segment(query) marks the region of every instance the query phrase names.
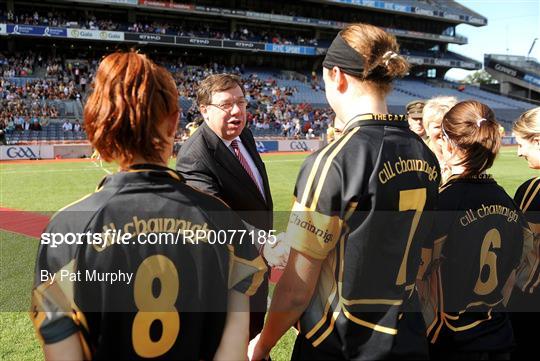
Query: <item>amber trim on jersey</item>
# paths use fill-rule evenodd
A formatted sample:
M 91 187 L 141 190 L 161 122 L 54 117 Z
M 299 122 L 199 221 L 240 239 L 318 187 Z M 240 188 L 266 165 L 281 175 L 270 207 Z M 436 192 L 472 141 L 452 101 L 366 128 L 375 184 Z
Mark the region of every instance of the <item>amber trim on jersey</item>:
M 534 261 L 535 259 L 533 266 L 532 266 L 526 281 L 521 289 L 526 293 L 533 293 L 535 288 L 540 284 L 540 240 L 536 239 L 540 236 L 532 234 L 531 237 L 533 237 L 533 248 L 536 248 L 531 251 L 535 254 Z M 531 232 L 525 229 L 524 232 Z M 532 283 L 537 278 L 536 282 Z
M 480 174 L 466 176 L 462 176 L 459 174 L 454 174 L 450 175 L 444 183 L 439 186 L 439 193 L 443 192 L 445 190 L 450 186 L 455 183 L 455 182 L 464 180 L 489 181 L 494 181 L 493 175 L 485 173 Z
M 334 328 L 335 323 L 339 315 L 342 308 L 341 299 L 341 280 L 340 278 L 337 284 L 337 301 L 335 297 L 336 279 L 335 281 L 336 273 L 336 267 L 339 262 L 340 266 L 340 274 L 342 274 L 342 267 L 341 269 L 343 253 L 344 241 L 348 234 L 349 229 L 346 222 L 353 213 L 359 202 L 351 202 L 347 207 L 345 213 L 347 218 L 343 223 L 344 226 L 340 237 L 340 241 L 338 247 L 340 253 L 336 252 L 336 248 L 333 249 L 332 254 L 335 260 L 336 255 L 339 255 L 337 262 L 334 261 L 333 265 L 334 265 L 332 274 L 333 276 L 333 286 L 332 291 L 335 294 L 330 298 L 328 298 L 320 320 L 316 324 L 308 333 L 310 338 L 321 329 L 322 326 L 327 322 L 330 309 L 335 302 L 337 302 L 331 313 L 330 319 L 330 323 L 327 328 L 317 339 L 312 342 L 312 346 L 316 347 L 326 339 L 330 335 Z
M 439 186 L 439 193 L 441 193 L 455 183 L 453 182 L 459 179 L 459 175 L 453 174 L 449 176 L 444 183 Z
M 540 190 L 540 177 L 535 177 L 537 178 L 532 179 L 529 185 L 523 195 L 523 197 L 521 201 L 520 208 L 522 212 L 526 212 L 534 199 Z M 534 191 L 531 190 L 535 187 L 536 187 Z
M 64 270 L 73 273 L 76 267 L 75 260 L 72 260 L 57 271 L 54 278 L 55 282 L 44 282 L 37 286 L 32 292 L 32 308 L 30 312 L 30 316 L 39 339 L 41 343 L 46 344 L 41 333 L 41 329 L 48 318 L 48 313 L 62 313 L 66 318 L 70 319 L 79 331 L 77 335 L 80 341 L 84 357 L 87 361 L 92 358 L 92 352 L 87 339 L 89 335 L 89 328 L 86 318 L 74 301 L 73 281 L 61 281 L 60 273 Z M 51 309 L 50 306 L 55 306 L 59 309 Z
M 173 170 L 171 169 L 163 170 L 149 169 L 142 168 L 140 169 L 129 169 L 124 172 L 131 173 L 151 172 L 156 172 L 165 173 L 167 174 L 172 178 L 176 180 L 181 181 L 183 180 L 181 176 Z
M 351 131 L 344 137 L 344 141 L 339 143 L 329 156 L 322 170 L 321 175 L 318 181 L 317 187 L 314 194 L 313 199 L 310 206 L 310 210 L 315 210 L 318 203 L 319 198 L 321 194 L 323 186 L 333 161 L 333 160 L 337 155 L 343 148 L 352 137 L 360 128 L 356 128 Z
M 342 137 L 324 147 L 317 156 L 309 174 L 302 197 L 297 198 L 301 199 L 300 204 L 306 206 L 313 186 L 316 174 L 319 170 L 319 166 L 326 154 L 332 149 L 345 140 L 346 138 Z
M 540 229 L 540 224 L 536 224 L 531 222 L 527 222 L 532 233 L 530 236 L 532 239 L 532 244 L 533 248 L 531 251 L 534 255 L 534 261 L 527 277 L 527 281 L 522 285 L 521 290 L 526 293 L 533 293 L 540 284 L 540 242 L 538 232 Z M 530 179 L 528 186 L 522 196 L 520 204 L 520 208 L 524 214 L 528 209 L 539 194 L 540 188 L 540 177 Z
M 53 214 L 49 221 L 49 222 L 53 219 L 61 212 L 72 206 L 73 206 L 81 202 L 98 192 L 103 188 L 101 187 L 95 191 L 84 196 L 74 201 L 63 207 Z
M 440 268 L 438 265 L 438 261 L 440 258 L 442 253 L 442 249 L 447 239 L 447 235 L 439 238 L 433 242 L 432 259 L 432 263 L 437 263 L 437 267 L 434 274 L 435 279 L 435 283 L 437 298 L 433 303 L 436 307 L 434 311 L 434 319 L 427 329 L 426 335 L 427 333 L 428 339 L 434 328 L 438 325 L 438 326 L 430 342 L 434 344 L 444 324 L 444 313 L 441 311 L 444 310 L 444 294 L 442 286 L 442 278 Z
M 457 332 L 461 332 L 469 330 L 477 326 L 486 321 L 488 321 L 492 319 L 491 315 L 492 311 L 492 308 L 490 308 L 487 313 L 487 318 L 480 320 L 475 321 L 469 324 L 461 326 L 452 326 L 449 320 L 457 320 L 460 318 L 458 317 L 453 317 L 445 313 L 443 313 L 444 317 L 444 322 L 447 327 L 452 331 Z
M 464 310 L 457 312 L 457 316 L 444 312 L 444 297 L 442 277 L 440 268 L 437 268 L 436 275 L 437 282 L 438 312 L 435 312 L 435 317 L 432 323 L 427 329 L 428 338 L 433 345 L 436 342 L 438 338 L 443 326 L 445 326 L 453 332 L 462 332 L 473 328 L 486 321 L 491 320 L 491 314 L 493 307 L 503 302 L 503 298 L 491 304 L 481 301 L 469 303 Z M 469 324 L 458 326 L 451 325 L 451 321 L 458 321 L 461 315 L 468 311 L 469 308 L 475 306 L 479 306 L 484 305 L 490 307 L 487 313 L 487 318 L 481 320 L 477 320 Z M 433 253 L 434 254 L 433 259 L 437 259 L 440 258 L 441 251 L 447 236 L 443 236 L 434 242 Z M 432 336 L 430 336 L 433 330 L 438 324 L 438 327 Z
M 484 301 L 480 301 L 469 303 L 465 308 L 465 309 L 458 312 L 458 316 L 454 319 L 456 320 L 460 317 L 459 316 L 466 312 L 468 312 L 468 310 L 470 307 L 481 306 L 483 305 L 491 308 L 494 307 L 503 302 L 504 298 L 501 298 L 501 299 L 491 304 Z
M 348 133 L 325 147 L 317 156 L 309 174 L 302 197 L 298 197 L 301 199 L 300 204 L 305 206 L 312 210 L 314 210 L 317 204 L 318 199 L 325 181 L 326 176 L 332 162 L 335 157 L 356 132 L 360 128 L 357 128 L 353 131 Z M 325 157 L 330 150 L 333 150 L 327 158 Z M 320 170 L 321 172 L 320 177 L 315 177 Z M 324 165 L 321 170 L 320 165 L 324 160 Z M 313 196 L 310 196 L 313 190 Z
M 439 325 L 435 331 L 434 335 L 431 337 L 430 341 L 433 345 L 435 343 L 445 322 L 445 314 L 440 310 L 444 310 L 444 293 L 442 287 L 442 279 L 440 271 L 440 267 L 436 272 L 437 282 L 438 295 L 439 305 L 439 310 L 436 314 L 436 317 L 430 326 L 427 331 L 428 338 L 432 330 L 437 324 Z
M 346 124 L 343 132 L 343 136 L 335 141 L 327 145 L 317 156 L 309 174 L 304 191 L 300 198 L 300 204 L 304 205 L 310 209 L 315 210 L 319 198 L 331 165 L 333 160 L 340 151 L 358 130 L 364 125 L 379 125 L 398 126 L 409 127 L 404 115 L 384 114 L 370 114 L 365 114 L 357 115 Z M 310 198 L 312 191 L 315 186 L 314 195 Z M 325 162 L 322 170 L 320 166 L 323 161 Z M 381 118 L 391 118 L 394 120 L 385 120 Z M 315 178 L 319 171 L 321 172 L 319 177 Z M 325 156 L 332 150 L 330 154 L 326 159 Z
M 365 114 L 360 114 L 355 116 L 350 120 L 347 123 L 344 127 L 343 133 L 345 133 L 349 130 L 357 126 L 362 125 L 394 126 L 403 127 L 409 127 L 406 115 L 400 114 L 379 114 L 367 113 Z
M 183 181 L 183 179 L 178 173 L 171 169 L 159 166 L 155 166 L 150 164 L 143 164 L 144 168 L 131 168 L 127 170 L 123 171 L 128 173 L 151 172 L 162 172 L 169 175 L 172 178 L 179 181 Z M 119 172 L 109 176 L 105 176 L 98 184 L 94 192 L 90 193 L 67 205 L 61 208 L 56 212 L 55 212 L 51 218 L 51 220 L 55 218 L 59 213 L 76 204 L 84 200 L 103 189 L 106 180 L 122 172 Z
M 398 331 L 397 329 L 392 328 L 383 326 L 366 321 L 354 316 L 350 313 L 344 308 L 343 310 L 344 314 L 348 319 L 361 326 L 367 327 L 372 329 L 376 331 L 392 335 L 397 335 Z
M 344 221 L 339 216 L 331 216 L 311 210 L 300 204 L 295 201 L 291 213 L 287 229 L 286 236 L 290 243 L 291 247 L 313 258 L 324 260 L 328 254 L 335 246 L 341 235 Z M 321 228 L 317 228 L 319 225 L 325 225 Z M 308 225 L 313 227 L 309 229 Z
M 337 283 L 334 276 L 332 278 L 332 288 L 329 295 L 326 298 L 326 303 L 324 307 L 322 317 L 309 332 L 305 334 L 306 339 L 310 339 L 326 322 L 328 317 L 328 313 L 331 305 L 336 297 L 337 293 Z M 332 275 L 335 275 L 337 263 L 336 254 L 335 248 L 330 255 L 331 259 L 330 260 L 330 264 L 332 268 Z
M 237 274 L 238 264 L 256 269 L 258 271 L 251 275 L 251 283 L 247 290 L 243 293 L 249 296 L 253 296 L 263 281 L 265 273 L 267 272 L 267 267 L 263 260 L 260 256 L 252 260 L 243 259 L 234 254 L 234 247 L 231 245 L 226 245 L 229 253 L 229 273 L 228 286 L 230 290 L 237 284 L 245 278 L 245 274 Z
M 403 300 L 401 299 L 355 299 L 351 300 L 343 299 L 342 300 L 343 305 L 349 306 L 360 305 L 360 304 L 365 305 L 380 305 L 399 306 L 403 304 Z
M 325 331 L 312 343 L 314 347 L 318 346 L 333 332 L 336 320 L 341 313 L 349 320 L 358 325 L 369 328 L 375 331 L 392 335 L 396 335 L 398 330 L 393 328 L 370 322 L 360 319 L 347 310 L 345 306 L 357 304 L 378 304 L 394 306 L 398 306 L 402 304 L 403 300 L 368 299 L 348 300 L 343 297 L 342 289 L 344 268 L 344 254 L 345 244 L 350 230 L 345 220 L 343 233 L 340 239 L 339 250 L 339 264 L 338 287 L 338 297 L 337 304 L 333 310 L 328 310 L 333 303 L 334 299 L 325 306 L 325 313 L 316 325 L 317 329 L 313 328 L 310 332 L 310 337 L 320 330 L 320 326 L 324 325 L 327 321 L 329 312 L 331 312 L 330 323 Z M 346 221 L 352 215 L 358 204 L 357 202 L 351 202 L 346 211 Z

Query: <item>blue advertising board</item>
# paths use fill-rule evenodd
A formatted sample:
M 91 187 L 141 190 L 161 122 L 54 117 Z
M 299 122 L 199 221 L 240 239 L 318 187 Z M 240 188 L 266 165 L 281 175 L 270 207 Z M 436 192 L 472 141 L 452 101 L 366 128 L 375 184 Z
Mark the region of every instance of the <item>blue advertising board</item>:
M 256 146 L 259 153 L 271 152 L 278 151 L 278 141 L 256 141 Z
M 63 37 L 67 37 L 67 29 L 63 28 L 50 27 L 46 26 L 36 26 L 16 24 L 17 25 L 9 24 L 7 26 L 7 34 L 21 35 L 40 36 Z
M 307 46 L 287 45 L 275 44 L 269 43 L 265 43 L 265 50 L 270 52 L 285 53 L 291 54 L 308 55 L 316 55 L 316 48 Z

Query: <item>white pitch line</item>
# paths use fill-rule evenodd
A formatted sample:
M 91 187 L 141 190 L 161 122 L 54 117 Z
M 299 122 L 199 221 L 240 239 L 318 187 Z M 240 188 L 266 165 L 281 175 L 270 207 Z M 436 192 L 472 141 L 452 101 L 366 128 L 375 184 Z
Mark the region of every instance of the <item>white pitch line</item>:
M 92 164 L 93 162 L 95 166 L 103 170 L 104 172 L 108 174 L 112 174 L 113 173 L 102 165 L 97 165 L 97 162 L 96 161 L 92 161 Z

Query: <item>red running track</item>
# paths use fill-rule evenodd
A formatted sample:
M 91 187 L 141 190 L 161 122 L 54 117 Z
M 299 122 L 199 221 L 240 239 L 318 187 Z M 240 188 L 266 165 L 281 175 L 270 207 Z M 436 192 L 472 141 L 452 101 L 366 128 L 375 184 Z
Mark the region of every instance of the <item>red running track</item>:
M 34 238 L 39 238 L 46 226 L 49 220 L 49 216 L 43 214 L 32 212 L 0 207 L 0 229 Z

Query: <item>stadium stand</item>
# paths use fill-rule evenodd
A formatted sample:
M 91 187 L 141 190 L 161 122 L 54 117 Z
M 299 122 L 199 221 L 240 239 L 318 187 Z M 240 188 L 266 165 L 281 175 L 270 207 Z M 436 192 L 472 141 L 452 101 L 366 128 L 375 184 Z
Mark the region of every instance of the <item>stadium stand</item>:
M 73 122 L 82 115 L 83 104 L 90 89 L 93 75 L 100 58 L 111 51 L 135 46 L 169 69 L 177 82 L 183 112 L 181 126 L 201 120 L 194 100 L 197 83 L 209 74 L 229 71 L 243 76 L 249 107 L 249 125 L 257 136 L 321 136 L 333 118 L 325 97 L 320 67 L 320 63 L 331 38 L 348 22 L 369 22 L 382 27 L 397 36 L 403 53 L 413 65 L 410 77 L 396 83 L 388 99 L 390 111 L 402 113 L 407 102 L 419 98 L 426 99 L 438 95 L 452 95 L 460 99 L 476 98 L 493 108 L 507 127 L 520 111 L 531 106 L 527 103 L 470 86 L 464 87 L 443 80 L 445 72 L 453 67 L 479 70 L 480 63 L 448 50 L 448 44 L 465 44 L 468 40 L 455 32 L 457 24 L 485 25 L 488 19 L 453 1 L 429 0 L 392 2 L 310 1 L 291 2 L 283 0 L 242 2 L 209 0 L 186 3 L 175 1 L 118 0 L 78 1 L 76 11 L 70 1 L 50 0 L 45 4 L 26 1 L 0 1 L 0 39 L 4 40 L 0 46 L 0 126 L 8 130 L 6 140 L 11 143 L 39 141 L 62 142 L 84 140 L 84 135 L 57 130 L 67 120 Z M 15 123 L 26 117 L 37 118 L 42 131 L 15 130 Z M 532 64 L 531 72 L 538 72 L 539 66 Z
M 485 54 L 484 62 L 486 71 L 494 77 L 499 83 L 491 89 L 510 97 L 515 97 L 526 98 L 531 101 L 535 101 L 540 105 L 540 63 L 534 59 L 522 56 L 518 56 L 491 54 Z

